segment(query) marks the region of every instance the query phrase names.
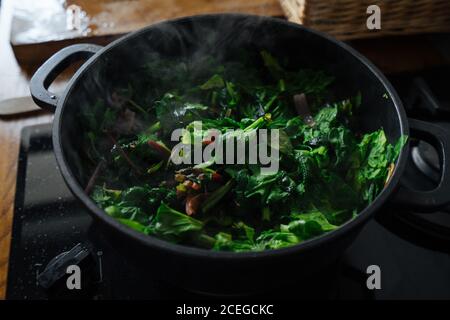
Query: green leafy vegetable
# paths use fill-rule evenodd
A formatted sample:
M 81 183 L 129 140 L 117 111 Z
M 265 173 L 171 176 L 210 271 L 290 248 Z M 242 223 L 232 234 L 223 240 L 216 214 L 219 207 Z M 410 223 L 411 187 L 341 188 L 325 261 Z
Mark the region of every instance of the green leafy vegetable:
M 203 223 L 200 221 L 189 216 L 185 214 L 175 210 L 162 203 L 158 209 L 155 217 L 153 223 L 152 231 L 151 232 L 163 238 L 178 242 L 183 238 L 185 238 L 193 233 L 201 231 L 203 227 Z
M 147 63 L 123 85 L 113 90 L 110 97 L 101 99 L 81 112 L 84 157 L 97 183 L 89 195 L 107 214 L 136 231 L 173 242 L 215 250 L 241 252 L 284 248 L 335 230 L 353 218 L 377 197 L 388 181 L 407 138 L 403 136 L 391 142 L 382 128 L 371 132 L 359 132 L 357 115 L 364 110 L 363 92 L 350 92 L 347 99 L 335 100 L 330 86 L 336 78 L 318 70 L 290 68 L 266 50 L 258 55 L 249 54 L 240 61 L 218 61 L 211 57 L 196 57 L 162 60 L 157 55 L 149 54 Z M 263 129 L 278 129 L 279 144 L 269 143 L 269 151 L 279 153 L 279 170 L 270 174 L 263 172 L 261 163 L 225 164 L 214 153 L 211 158 L 190 164 L 174 164 L 171 157 L 176 142 L 170 139 L 174 129 L 185 129 L 180 140 L 185 145 L 203 150 L 216 142 L 208 130 L 215 129 L 224 138 L 246 143 Z M 304 96 L 306 112 L 298 113 L 293 96 Z M 190 156 L 192 152 L 183 150 L 183 156 Z M 100 162 L 103 169 L 96 170 Z

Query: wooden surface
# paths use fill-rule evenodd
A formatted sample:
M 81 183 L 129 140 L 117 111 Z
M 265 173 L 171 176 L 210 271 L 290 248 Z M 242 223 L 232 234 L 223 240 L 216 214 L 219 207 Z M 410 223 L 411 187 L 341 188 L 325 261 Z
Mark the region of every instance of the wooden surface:
M 52 118 L 49 114 L 41 113 L 23 118 L 0 119 L 0 243 L 0 299 L 5 297 L 8 260 L 13 212 L 20 132 L 24 126 L 41 123 L 50 122 Z M 434 42 L 426 37 L 421 37 L 354 42 L 351 44 L 366 55 L 386 73 L 393 73 L 405 71 L 413 71 L 428 67 L 449 63 L 448 58 L 443 57 L 434 46 Z M 30 75 L 37 66 L 20 67 L 15 59 L 12 49 L 9 43 L 10 25 L 12 15 L 11 4 L 12 0 L 3 0 L 0 14 L 0 100 L 29 94 L 28 83 Z M 253 10 L 260 10 L 260 14 L 266 13 L 278 6 L 277 0 L 248 0 L 244 1 L 232 0 L 209 1 L 205 0 L 166 0 L 169 2 L 190 7 L 190 11 L 181 12 L 178 6 L 170 11 L 160 11 L 160 15 L 154 16 L 155 21 L 185 14 L 194 14 L 203 5 L 211 11 L 235 11 L 250 10 L 252 4 L 264 2 L 266 6 L 258 7 L 253 6 Z M 54 92 L 61 91 L 73 70 L 69 70 L 52 85 Z M 153 1 L 159 4 L 166 1 Z M 217 3 L 218 7 L 210 6 Z M 243 7 L 230 8 L 238 5 Z M 153 10 L 154 15 L 158 10 Z M 124 1 L 114 1 L 119 3 Z
M 28 125 L 52 121 L 50 116 L 45 114 L 40 114 L 31 118 L 21 119 L 10 119 L 7 121 L 0 119 L 0 213 L 0 299 L 5 297 L 6 285 L 7 269 L 13 212 L 13 204 L 15 192 L 15 188 L 17 165 L 17 160 L 21 127 Z M 18 66 L 15 61 L 13 54 L 8 42 L 9 24 L 8 14 L 10 14 L 8 1 L 2 1 L 2 7 L 0 19 L 0 99 L 28 94 L 28 83 L 26 75 Z
M 281 7 L 277 0 L 190 0 L 105 0 L 101 1 L 83 0 L 66 0 L 64 8 L 61 0 L 48 0 L 44 1 L 28 0 L 21 0 L 16 6 L 13 17 L 11 33 L 11 40 L 16 56 L 21 63 L 38 63 L 43 60 L 49 51 L 61 48 L 69 42 L 93 42 L 102 44 L 116 37 L 158 21 L 183 16 L 223 12 L 242 12 L 261 15 L 282 16 L 283 14 Z M 77 23 L 73 23 L 74 19 L 70 17 L 78 16 Z M 74 7 L 78 10 L 68 10 Z

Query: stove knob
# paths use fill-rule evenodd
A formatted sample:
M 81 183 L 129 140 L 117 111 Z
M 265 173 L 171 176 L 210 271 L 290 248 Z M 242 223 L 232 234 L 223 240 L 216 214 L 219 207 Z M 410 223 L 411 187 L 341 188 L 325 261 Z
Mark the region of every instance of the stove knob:
M 88 299 L 93 298 L 99 277 L 96 259 L 92 253 L 89 245 L 79 243 L 70 250 L 62 253 L 53 258 L 48 264 L 42 273 L 39 274 L 37 280 L 39 285 L 46 290 L 49 299 Z

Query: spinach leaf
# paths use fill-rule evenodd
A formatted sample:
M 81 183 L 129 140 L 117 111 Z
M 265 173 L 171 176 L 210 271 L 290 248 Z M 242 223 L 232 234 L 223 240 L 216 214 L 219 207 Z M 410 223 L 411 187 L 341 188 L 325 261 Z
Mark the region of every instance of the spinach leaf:
M 147 233 L 148 228 L 142 224 L 138 222 L 132 220 L 126 219 L 118 218 L 118 221 L 139 232 L 146 233 Z
M 224 80 L 223 79 L 219 74 L 215 74 L 203 84 L 199 87 L 203 90 L 207 90 L 215 88 L 223 88 L 225 84 Z
M 330 223 L 323 213 L 319 211 L 314 211 L 306 213 L 300 214 L 295 214 L 295 213 L 291 215 L 293 220 L 287 225 L 281 225 L 280 229 L 285 232 L 291 232 L 298 236 L 301 239 L 308 239 L 321 234 L 334 230 L 338 227 Z
M 247 251 L 253 250 L 254 245 L 251 242 L 243 240 L 233 240 L 232 235 L 228 233 L 222 232 L 220 232 L 215 235 L 215 243 L 213 247 L 213 250 L 220 251 L 232 251 L 236 252 Z
M 185 214 L 175 210 L 162 203 L 158 209 L 157 213 L 152 223 L 151 233 L 155 234 L 163 238 L 171 240 L 177 242 L 187 237 L 193 233 L 200 232 L 204 225 L 202 222 L 189 216 Z
M 407 139 L 403 137 L 390 144 L 382 128 L 365 134 L 358 131 L 358 113 L 363 110 L 363 94 L 359 93 L 346 99 L 336 100 L 329 89 L 335 78 L 319 70 L 293 68 L 267 51 L 245 55 L 242 60 L 220 61 L 210 56 L 163 59 L 153 53 L 147 53 L 149 60 L 122 86 L 111 89 L 111 95 L 84 109 L 81 122 L 85 133 L 82 148 L 87 149 L 82 161 L 87 160 L 96 184 L 90 196 L 106 213 L 134 230 L 174 242 L 215 250 L 238 251 L 254 251 L 287 247 L 334 230 L 354 217 L 381 192 Z M 250 136 L 263 129 L 278 129 L 280 140 L 277 145 L 269 145 L 271 151 L 279 151 L 279 169 L 276 173 L 262 174 L 260 164 L 222 164 L 215 156 L 199 164 L 175 164 L 169 159 L 174 143 L 170 138 L 173 129 L 186 129 L 181 142 L 205 148 L 216 140 L 208 137 L 208 130 L 215 129 L 224 137 L 247 143 Z M 304 119 L 305 115 L 297 113 L 293 96 L 304 95 L 313 120 Z M 201 131 L 197 128 L 201 121 Z
M 176 128 L 181 128 L 185 125 L 201 117 L 204 112 L 209 108 L 201 103 L 189 102 L 184 101 L 182 97 L 172 93 L 166 93 L 160 100 L 155 103 L 156 116 L 160 123 L 165 134 L 168 135 Z
M 258 251 L 270 249 L 277 249 L 287 247 L 299 243 L 301 240 L 294 233 L 290 232 L 279 231 L 267 230 L 269 231 L 262 232 L 260 236 L 256 240 L 257 244 L 255 245 L 254 249 Z

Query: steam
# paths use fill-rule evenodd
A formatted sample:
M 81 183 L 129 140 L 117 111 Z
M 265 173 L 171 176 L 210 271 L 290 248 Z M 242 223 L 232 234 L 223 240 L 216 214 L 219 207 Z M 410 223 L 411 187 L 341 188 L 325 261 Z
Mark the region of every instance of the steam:
M 116 112 L 119 120 L 114 123 L 110 130 L 121 135 L 140 132 L 148 128 L 152 121 L 142 118 L 139 108 L 146 109 L 154 102 L 156 97 L 168 91 L 163 85 L 174 84 L 177 74 L 175 66 L 189 70 L 189 79 L 184 80 L 186 87 L 199 84 L 189 82 L 206 74 L 213 75 L 208 63 L 211 57 L 219 63 L 235 59 L 241 50 L 256 51 L 275 46 L 276 40 L 282 38 L 274 28 L 275 24 L 267 17 L 227 14 L 185 18 L 159 23 L 131 35 L 102 54 L 86 71 L 78 80 L 68 98 L 63 120 L 64 142 L 64 151 L 73 172 L 83 186 L 85 186 L 97 164 L 90 162 L 88 153 L 92 146 L 86 145 L 86 134 L 106 121 L 105 116 L 107 109 Z M 111 141 L 104 135 L 98 135 L 96 142 L 104 152 L 111 145 Z M 95 113 L 96 125 L 89 125 L 85 115 Z M 141 92 L 137 97 L 136 92 Z

